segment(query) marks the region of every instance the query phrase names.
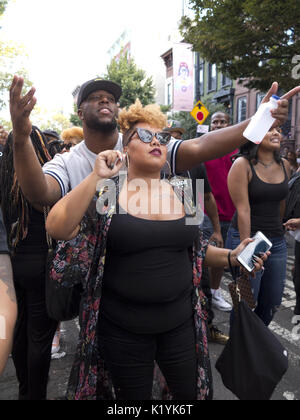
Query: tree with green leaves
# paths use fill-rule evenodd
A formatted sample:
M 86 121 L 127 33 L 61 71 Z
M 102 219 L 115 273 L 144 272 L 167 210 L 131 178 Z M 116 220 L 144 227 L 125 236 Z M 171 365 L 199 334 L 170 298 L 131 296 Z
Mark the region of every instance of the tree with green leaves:
M 60 134 L 63 130 L 72 127 L 69 118 L 62 113 L 58 111 L 50 111 L 42 107 L 35 105 L 35 106 L 31 114 L 31 120 L 34 125 L 39 127 L 42 131 L 48 129 L 54 130 Z
M 18 74 L 24 77 L 24 91 L 28 91 L 32 84 L 29 79 L 28 72 L 24 67 L 20 65 L 20 57 L 25 57 L 26 54 L 22 46 L 14 44 L 13 42 L 6 42 L 0 41 L 0 110 L 7 108 L 8 102 L 8 93 L 14 74 Z M 5 11 L 6 7 L 8 3 L 8 0 L 0 0 L 0 18 Z
M 78 105 L 74 104 L 73 108 L 75 112 L 70 115 L 70 122 L 73 126 L 77 126 L 82 127 L 82 122 L 78 115 L 77 110 L 77 106 Z
M 6 8 L 8 1 L 9 0 L 0 0 L 0 16 L 3 15 L 4 12 Z
M 8 94 L 9 90 L 14 74 L 18 74 L 24 78 L 24 85 L 23 92 L 27 92 L 33 84 L 29 79 L 28 71 L 24 67 L 20 65 L 20 56 L 26 57 L 26 54 L 22 46 L 17 45 L 11 42 L 9 43 L 4 43 L 0 41 L 0 109 L 5 109 L 8 105 Z
M 269 88 L 272 81 L 278 81 L 281 89 L 287 91 L 294 87 L 296 81 L 292 79 L 293 57 L 300 52 L 300 11 L 299 0 L 190 0 L 190 5 L 196 15 L 192 18 L 184 17 L 181 22 L 180 29 L 185 41 L 192 44 L 194 50 L 200 52 L 201 56 L 212 63 L 216 63 L 222 72 L 227 74 L 231 79 L 248 78 L 247 87 L 265 91 Z
M 113 59 L 107 67 L 107 73 L 101 77 L 110 80 L 122 86 L 123 93 L 120 99 L 120 106 L 121 108 L 130 106 L 138 98 L 144 106 L 155 102 L 155 89 L 152 77 L 147 77 L 145 71 L 141 69 L 139 69 L 135 63 L 133 58 L 129 58 L 127 53 L 122 53 L 118 60 Z

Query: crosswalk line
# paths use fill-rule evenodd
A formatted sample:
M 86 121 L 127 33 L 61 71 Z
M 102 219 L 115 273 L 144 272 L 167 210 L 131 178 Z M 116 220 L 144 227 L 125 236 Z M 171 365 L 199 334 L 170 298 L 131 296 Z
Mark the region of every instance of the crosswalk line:
M 269 328 L 275 333 L 282 338 L 295 346 L 300 347 L 300 335 L 298 339 L 293 335 L 292 331 L 290 331 L 280 326 L 280 325 L 273 321 L 270 325 Z M 227 302 L 231 303 L 231 298 L 230 293 L 223 289 L 222 290 L 222 294 L 225 299 Z M 295 306 L 295 301 L 291 302 L 284 302 L 283 306 L 288 307 L 291 303 L 291 306 Z M 300 356 L 294 354 L 294 356 L 298 361 L 299 364 Z

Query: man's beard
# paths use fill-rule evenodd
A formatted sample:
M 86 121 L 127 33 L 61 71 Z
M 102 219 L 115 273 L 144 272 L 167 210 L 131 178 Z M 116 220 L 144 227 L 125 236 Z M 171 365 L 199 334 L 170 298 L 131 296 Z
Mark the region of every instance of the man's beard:
M 110 121 L 104 122 L 100 121 L 97 119 L 92 119 L 86 120 L 86 124 L 88 127 L 88 128 L 99 131 L 104 134 L 108 134 L 114 131 L 117 127 L 117 121 L 115 117 Z

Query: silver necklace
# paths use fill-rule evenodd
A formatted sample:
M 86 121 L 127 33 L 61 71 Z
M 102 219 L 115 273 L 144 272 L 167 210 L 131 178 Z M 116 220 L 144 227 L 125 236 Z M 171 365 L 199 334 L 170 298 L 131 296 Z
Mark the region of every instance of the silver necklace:
M 258 160 L 258 164 L 259 163 L 267 169 L 268 168 L 272 166 L 275 162 L 274 159 L 271 163 L 267 164 L 263 163 L 262 161 Z

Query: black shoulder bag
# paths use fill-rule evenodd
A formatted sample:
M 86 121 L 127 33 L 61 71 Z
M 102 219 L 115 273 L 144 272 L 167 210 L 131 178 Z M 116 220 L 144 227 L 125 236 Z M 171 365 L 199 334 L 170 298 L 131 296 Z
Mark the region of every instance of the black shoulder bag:
M 278 384 L 288 369 L 288 353 L 270 330 L 254 312 L 250 308 L 242 298 L 241 293 L 236 292 L 240 295 L 237 308 L 234 315 L 234 321 L 231 328 L 229 340 L 222 353 L 216 363 L 216 368 L 221 375 L 224 385 L 241 400 L 269 400 Z M 234 274 L 232 269 L 234 279 Z

